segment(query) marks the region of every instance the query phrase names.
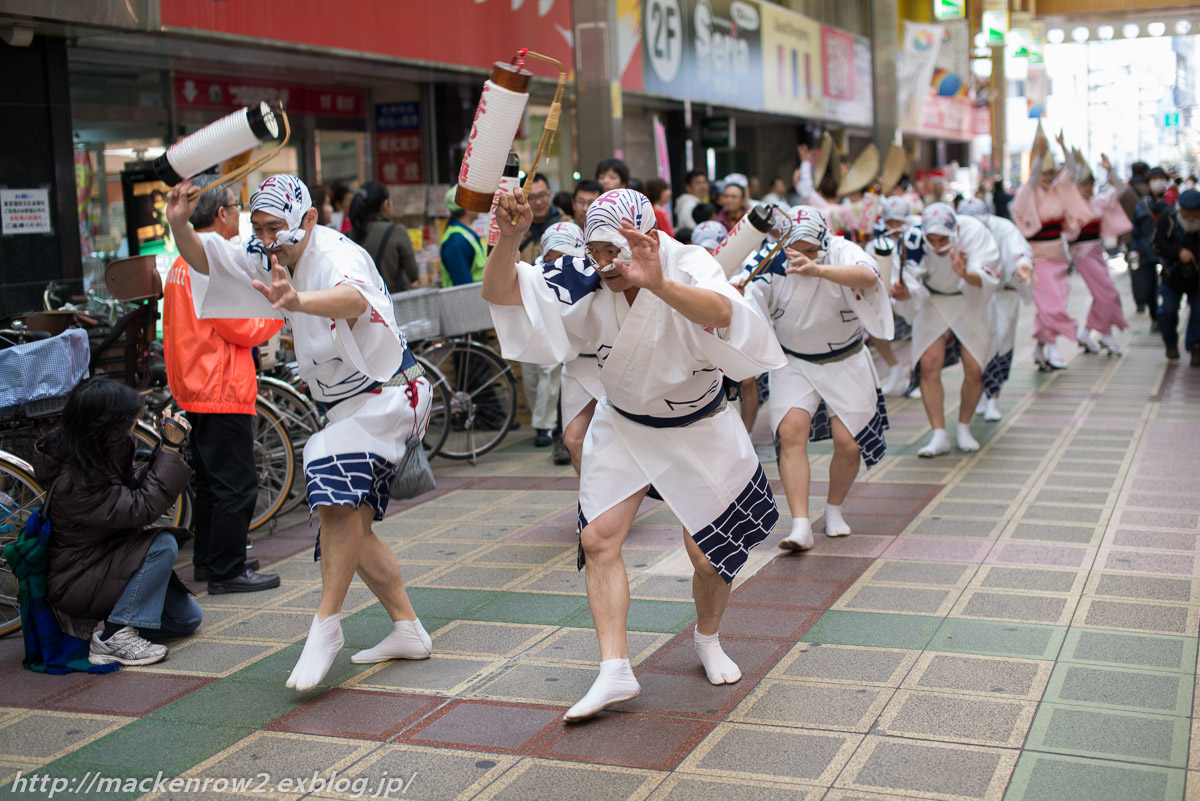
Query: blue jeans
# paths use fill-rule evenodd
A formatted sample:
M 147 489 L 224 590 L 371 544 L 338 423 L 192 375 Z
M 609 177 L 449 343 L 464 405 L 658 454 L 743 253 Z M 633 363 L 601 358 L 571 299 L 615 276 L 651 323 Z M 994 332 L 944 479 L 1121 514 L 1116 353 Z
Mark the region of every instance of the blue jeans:
M 184 591 L 169 584 L 178 551 L 178 544 L 175 536 L 168 532 L 161 532 L 153 540 L 140 567 L 130 578 L 123 592 L 108 617 L 108 622 L 134 627 L 146 640 L 190 635 L 199 627 L 202 617 L 201 609 L 195 599 Z
M 1185 293 L 1188 297 L 1189 305 L 1188 321 L 1185 334 L 1185 344 L 1187 351 L 1200 342 L 1200 316 L 1195 307 L 1197 300 L 1196 296 L 1189 292 L 1181 292 L 1165 282 L 1160 287 L 1162 303 L 1158 317 L 1160 331 L 1165 345 L 1169 347 L 1178 346 L 1178 328 L 1180 306 Z

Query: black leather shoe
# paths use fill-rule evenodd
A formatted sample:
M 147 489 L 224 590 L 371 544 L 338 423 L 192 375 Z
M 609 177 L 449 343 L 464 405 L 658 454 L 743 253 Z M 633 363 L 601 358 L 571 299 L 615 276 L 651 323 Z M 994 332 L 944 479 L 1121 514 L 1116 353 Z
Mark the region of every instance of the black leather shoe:
M 212 577 L 210 569 L 206 566 L 194 566 L 194 581 L 199 582 L 205 582 L 210 581 Z M 259 558 L 247 557 L 245 561 L 245 568 L 256 571 L 259 569 L 261 564 Z
M 534 445 L 536 447 L 547 447 L 551 445 L 553 440 L 552 439 L 550 430 L 546 429 L 538 429 L 535 436 Z
M 561 436 L 555 436 L 553 454 L 552 458 L 555 465 L 564 465 L 571 464 L 571 456 Z
M 280 586 L 280 577 L 276 574 L 260 574 L 251 569 L 247 568 L 240 575 L 224 580 L 209 580 L 208 585 L 208 591 L 210 595 L 233 593 L 262 591 L 276 588 Z

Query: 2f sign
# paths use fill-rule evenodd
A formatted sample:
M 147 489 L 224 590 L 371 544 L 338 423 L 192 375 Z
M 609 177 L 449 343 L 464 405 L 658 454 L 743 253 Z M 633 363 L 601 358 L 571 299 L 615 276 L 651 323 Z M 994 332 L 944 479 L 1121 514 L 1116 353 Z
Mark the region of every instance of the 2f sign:
M 645 31 L 650 62 L 659 79 L 665 82 L 673 81 L 679 70 L 682 59 L 682 16 L 677 0 L 648 0 L 646 6 Z

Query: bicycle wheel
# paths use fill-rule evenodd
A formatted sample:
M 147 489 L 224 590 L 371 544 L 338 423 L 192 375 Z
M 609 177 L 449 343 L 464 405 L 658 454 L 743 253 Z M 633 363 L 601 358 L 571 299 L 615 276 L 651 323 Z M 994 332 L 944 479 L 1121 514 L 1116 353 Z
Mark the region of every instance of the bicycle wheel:
M 429 420 L 423 440 L 423 445 L 429 459 L 438 455 L 450 430 L 449 422 L 450 410 L 452 406 L 452 396 L 447 379 L 438 368 L 422 356 L 414 356 L 426 373 L 426 378 L 432 386 L 432 399 Z
M 505 437 L 515 417 L 517 404 L 516 383 L 511 366 L 495 352 L 486 346 L 466 339 L 455 339 L 437 343 L 423 352 L 422 356 L 440 370 L 448 381 L 451 394 L 449 429 L 446 439 L 440 450 L 440 455 L 452 459 L 468 459 L 474 462 L 477 457 L 495 448 Z
M 314 402 L 288 382 L 271 376 L 261 376 L 258 381 L 259 395 L 275 406 L 280 413 L 294 452 L 296 476 L 303 476 L 303 447 L 310 437 L 322 428 L 322 421 Z M 306 489 L 303 481 L 293 481 L 292 488 L 277 513 L 281 515 L 290 511 L 306 500 Z
M 283 422 L 283 414 L 271 403 L 260 397 L 256 399 L 256 414 L 254 424 L 254 454 L 258 477 L 258 497 L 249 530 L 253 531 L 272 519 L 278 513 L 292 491 L 296 471 L 295 456 L 289 434 Z
M 41 505 L 44 493 L 34 476 L 32 468 L 28 463 L 10 454 L 0 451 L 0 637 L 9 634 L 21 628 L 21 622 L 18 595 L 18 581 L 3 556 L 3 548 L 17 539 L 22 532 L 31 513 Z
M 134 458 L 135 470 L 139 469 L 146 464 L 159 441 L 159 437 L 153 427 L 139 419 L 132 433 L 135 439 L 135 449 Z M 191 504 L 186 499 L 186 490 L 159 519 L 155 525 L 167 526 L 190 527 L 191 521 Z

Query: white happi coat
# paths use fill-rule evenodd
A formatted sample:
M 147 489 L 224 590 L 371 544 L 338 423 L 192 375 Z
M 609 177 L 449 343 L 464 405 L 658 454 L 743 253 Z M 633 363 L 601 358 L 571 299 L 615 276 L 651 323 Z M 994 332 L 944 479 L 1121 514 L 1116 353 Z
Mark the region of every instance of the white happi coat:
M 816 357 L 862 342 L 864 329 L 869 335 L 886 340 L 893 337 L 893 316 L 887 291 L 880 277 L 874 260 L 859 246 L 841 237 L 831 236 L 826 263 L 833 265 L 858 265 L 869 268 L 876 276 L 875 285 L 861 291 L 817 277 L 783 273 L 787 265 L 781 253 L 772 265 L 746 287 L 746 298 L 754 300 L 773 323 L 777 336 L 787 355 L 787 365 L 770 373 L 769 413 L 772 430 L 776 431 L 790 408 L 805 408 L 803 401 L 814 391 L 824 403 L 829 417 L 838 417 L 857 440 L 879 416 L 878 378 L 869 352 L 864 345 L 858 352 L 842 360 L 823 363 L 802 359 L 793 353 Z M 881 439 L 883 420 L 871 434 Z
M 595 353 L 584 353 L 565 363 L 561 375 L 561 387 L 560 402 L 564 427 L 577 416 L 593 401 L 600 401 L 604 396 L 604 390 L 600 380 L 600 365 Z
M 1021 282 L 1017 279 L 1017 268 L 1023 263 L 1033 267 L 1032 247 L 1012 221 L 995 215 L 989 215 L 985 223 L 996 242 L 999 254 L 997 269 L 999 273 L 999 285 L 994 297 L 996 311 L 994 332 L 990 354 L 992 358 L 1009 354 L 1014 350 L 1017 326 L 1021 303 L 1032 303 L 1032 286 Z
M 589 261 L 566 256 L 541 270 L 522 262 L 517 267 L 523 306 L 491 306 L 493 319 L 505 358 L 547 362 L 570 360 L 591 346 L 596 352 L 604 398 L 597 408 L 583 446 L 580 504 L 581 524 L 590 521 L 651 483 L 703 549 L 699 534 L 720 521 L 763 470 L 739 416 L 722 403 L 719 410 L 682 427 L 654 427 L 633 421 L 619 412 L 668 420 L 699 412 L 723 397 L 722 373 L 737 382 L 786 363 L 769 323 L 729 284 L 720 265 L 702 247 L 682 245 L 659 232 L 659 254 L 665 277 L 716 292 L 731 300 L 732 320 L 728 328 L 713 331 L 692 323 L 649 291 L 639 291 L 631 307 L 624 293 L 607 290 Z M 704 549 L 728 581 L 745 560 L 745 551 L 728 561 Z
M 957 217 L 959 232 L 953 248 L 966 252 L 967 270 L 981 276 L 982 287 L 971 286 L 954 271 L 950 255 L 938 256 L 925 247 L 920 224 L 910 227 L 903 236 L 905 261 L 903 279 L 912 297 L 906 301 L 896 303 L 897 312 L 913 321 L 912 364 L 916 367 L 925 351 L 949 330 L 982 367 L 987 364 L 993 337 L 995 311 L 993 297 L 1000 278 L 997 268 L 999 252 L 996 242 L 984 224 L 963 214 Z
M 368 252 L 326 226 L 315 226 L 307 235 L 311 238 L 290 279 L 296 291 L 319 290 L 342 285 L 352 286 L 368 301 L 368 307 L 351 328 L 347 321 L 277 310 L 249 283 L 255 278 L 269 285 L 272 275 L 261 267 L 258 257 L 214 234 L 200 234 L 211 270 L 208 277 L 191 270 L 194 304 L 197 316 L 213 318 L 285 318 L 293 331 L 300 374 L 313 398 L 320 403 L 337 404 L 328 411 L 328 425 L 310 438 L 303 451 L 306 474 L 314 461 L 349 455 L 399 464 L 403 457 L 405 440 L 424 431 L 431 397 L 428 382 L 418 380 L 419 400 L 415 408 L 404 387 L 384 387 L 376 393 L 363 392 L 374 384 L 394 377 L 406 357 L 406 342 L 396 322 L 391 297 Z

